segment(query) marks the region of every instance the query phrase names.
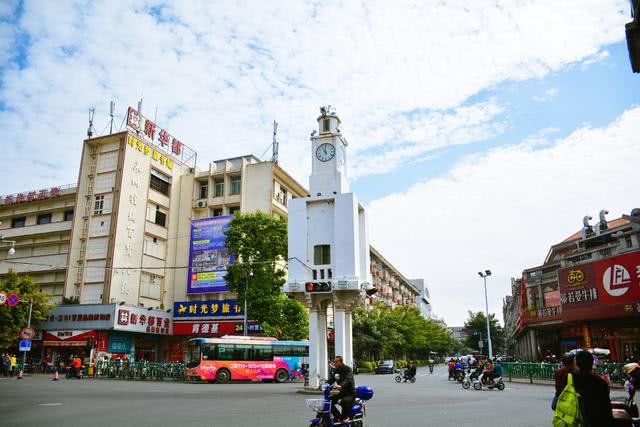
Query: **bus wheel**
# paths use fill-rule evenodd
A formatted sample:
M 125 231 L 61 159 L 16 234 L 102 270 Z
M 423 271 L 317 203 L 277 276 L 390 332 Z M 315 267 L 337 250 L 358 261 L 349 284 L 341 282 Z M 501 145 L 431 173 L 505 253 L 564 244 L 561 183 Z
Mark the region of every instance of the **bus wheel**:
M 289 376 L 288 372 L 284 369 L 279 369 L 276 373 L 275 378 L 278 383 L 282 383 L 286 382 L 289 378 Z
M 231 375 L 229 371 L 225 369 L 221 369 L 217 371 L 216 375 L 216 379 L 217 383 L 225 384 L 229 382 L 231 379 Z

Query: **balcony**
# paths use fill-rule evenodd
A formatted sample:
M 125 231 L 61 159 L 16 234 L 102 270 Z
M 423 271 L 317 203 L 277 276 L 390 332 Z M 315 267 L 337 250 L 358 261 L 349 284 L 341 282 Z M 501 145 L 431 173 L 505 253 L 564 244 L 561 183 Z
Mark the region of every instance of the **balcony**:
M 71 231 L 72 221 L 63 221 L 59 222 L 55 222 L 46 224 L 25 226 L 26 227 L 11 228 L 2 230 L 2 235 L 4 239 L 14 240 L 17 238 L 29 237 L 41 234 L 47 234 Z

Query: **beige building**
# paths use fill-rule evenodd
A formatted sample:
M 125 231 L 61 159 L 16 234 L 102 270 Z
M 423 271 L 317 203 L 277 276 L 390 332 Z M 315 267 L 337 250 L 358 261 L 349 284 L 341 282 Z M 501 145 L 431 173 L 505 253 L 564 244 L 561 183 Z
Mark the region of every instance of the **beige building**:
M 0 239 L 4 240 L 0 253 L 0 288 L 9 268 L 18 273 L 28 272 L 35 282 L 40 286 L 40 290 L 51 295 L 54 302 L 61 303 L 63 298 L 67 259 L 69 251 L 76 196 L 76 185 L 66 185 L 64 186 L 3 196 L 0 200 Z M 7 251 L 12 245 L 16 252 L 10 257 Z
M 416 305 L 416 298 L 421 294 L 414 284 L 401 273 L 377 250 L 372 246 L 370 246 L 370 265 L 373 283 L 372 283 L 379 292 L 368 298 L 368 303 L 373 304 L 377 302 L 384 302 L 393 307 L 400 305 Z

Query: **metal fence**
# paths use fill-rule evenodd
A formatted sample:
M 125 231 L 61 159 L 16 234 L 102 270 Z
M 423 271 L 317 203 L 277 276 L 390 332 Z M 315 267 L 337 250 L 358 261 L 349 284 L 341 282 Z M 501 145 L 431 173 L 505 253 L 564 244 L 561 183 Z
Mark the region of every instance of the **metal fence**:
M 513 362 L 505 362 L 500 364 L 504 368 L 503 377 L 514 378 L 523 378 L 528 379 L 532 382 L 535 380 L 543 380 L 554 381 L 554 372 L 561 367 L 561 364 L 541 363 Z M 624 363 L 601 363 L 596 366 L 595 371 L 608 377 L 612 384 L 623 384 L 625 380 L 625 376 L 623 370 Z
M 186 380 L 186 369 L 184 363 L 172 362 L 122 362 L 118 363 L 114 361 L 109 360 L 107 361 L 97 361 L 94 368 L 95 369 L 94 376 L 97 378 L 113 378 L 133 380 L 171 380 L 182 381 Z

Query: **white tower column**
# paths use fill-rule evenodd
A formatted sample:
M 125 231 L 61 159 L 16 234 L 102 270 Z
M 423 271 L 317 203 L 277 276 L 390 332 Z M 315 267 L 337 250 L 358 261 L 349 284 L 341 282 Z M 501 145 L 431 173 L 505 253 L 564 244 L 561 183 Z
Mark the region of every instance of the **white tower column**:
M 345 308 L 341 306 L 336 305 L 335 308 L 334 331 L 335 343 L 335 355 L 344 357 L 346 362 L 345 354 L 346 350 L 345 343 L 346 345 L 345 322 Z
M 311 307 L 309 314 L 309 386 L 312 388 L 319 388 L 319 382 L 318 377 L 319 373 L 318 369 L 319 365 L 319 341 L 318 337 L 319 329 L 319 322 L 318 307 Z
M 317 339 L 318 351 L 318 374 L 322 380 L 328 379 L 328 358 L 327 335 L 327 310 L 326 305 L 322 304 L 318 311 L 318 335 Z
M 349 366 L 353 367 L 353 352 L 352 329 L 352 313 L 350 308 L 345 311 L 345 341 L 344 362 Z

